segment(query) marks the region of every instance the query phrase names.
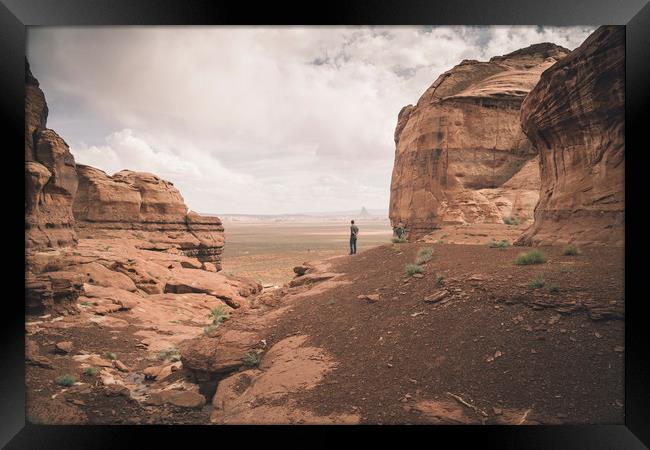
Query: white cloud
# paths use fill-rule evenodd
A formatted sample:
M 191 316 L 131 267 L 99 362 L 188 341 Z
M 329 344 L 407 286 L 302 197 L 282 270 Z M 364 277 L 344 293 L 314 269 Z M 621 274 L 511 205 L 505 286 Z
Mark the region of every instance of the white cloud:
M 594 28 L 482 27 L 390 27 L 368 28 L 342 27 L 193 27 L 37 28 L 28 30 L 28 55 L 35 76 L 40 80 L 50 106 L 49 126 L 57 130 L 70 144 L 77 159 L 110 172 L 124 168 L 151 171 L 177 184 L 191 209 L 207 212 L 290 212 L 387 207 L 394 150 L 393 132 L 400 107 L 414 102 L 439 75 L 464 59 L 486 59 L 538 42 L 551 41 L 570 48 L 578 46 Z

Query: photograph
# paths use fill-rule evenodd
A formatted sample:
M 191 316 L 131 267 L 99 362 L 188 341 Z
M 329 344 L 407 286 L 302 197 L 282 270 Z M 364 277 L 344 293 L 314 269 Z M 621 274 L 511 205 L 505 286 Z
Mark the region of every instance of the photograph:
M 25 33 L 24 119 L 25 175 L 25 422 L 40 425 L 625 425 L 625 210 L 626 26 L 585 24 L 568 26 L 523 25 L 345 26 L 288 25 L 28 26 Z

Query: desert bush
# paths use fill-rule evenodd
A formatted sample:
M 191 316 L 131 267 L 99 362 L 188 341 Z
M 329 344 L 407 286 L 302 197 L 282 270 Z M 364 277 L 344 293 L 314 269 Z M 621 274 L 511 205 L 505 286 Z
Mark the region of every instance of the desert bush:
M 170 360 L 171 362 L 175 362 L 180 361 L 180 352 L 175 348 L 168 348 L 170 349 L 163 350 L 159 352 L 158 353 L 158 359 L 162 361 Z
M 444 282 L 444 277 L 442 276 L 438 276 L 435 283 L 436 287 L 440 287 L 443 286 Z
M 429 262 L 432 258 L 433 253 L 433 249 L 429 247 L 426 247 L 419 249 L 416 259 L 416 264 L 423 264 Z
M 64 375 L 63 375 L 56 378 L 56 383 L 61 386 L 65 386 L 68 387 L 73 385 L 76 381 L 75 377 L 73 375 L 68 374 Z
M 257 353 L 253 351 L 249 351 L 242 359 L 243 365 L 249 368 L 257 367 L 260 364 L 261 360 L 261 356 Z
M 533 289 L 538 289 L 544 287 L 545 283 L 545 281 L 543 275 L 537 275 L 536 277 L 532 279 L 529 283 L 529 287 Z
M 547 259 L 546 255 L 542 252 L 536 249 L 534 249 L 527 252 L 519 254 L 515 261 L 515 265 L 528 265 L 546 263 Z
M 116 360 L 117 358 L 115 354 L 111 352 L 106 352 L 105 355 L 106 358 L 110 360 Z
M 575 245 L 567 245 L 563 250 L 563 255 L 568 256 L 574 256 L 579 254 L 580 253 L 578 249 Z
M 415 274 L 417 273 L 421 273 L 422 271 L 422 267 L 416 264 L 407 264 L 405 267 L 405 272 L 406 276 L 410 277 Z
M 488 247 L 493 248 L 506 248 L 510 246 L 509 240 L 505 240 L 497 241 L 493 239 L 488 245 Z
M 221 306 L 219 306 L 211 310 L 210 315 L 209 313 L 208 318 L 212 318 L 212 324 L 214 325 L 218 325 L 227 320 L 229 316 L 227 311 Z
M 519 217 L 510 217 L 503 219 L 503 222 L 508 225 L 518 225 L 522 222 L 521 221 Z
M 98 374 L 100 370 L 96 367 L 89 367 L 85 369 L 83 373 L 88 376 L 94 376 Z

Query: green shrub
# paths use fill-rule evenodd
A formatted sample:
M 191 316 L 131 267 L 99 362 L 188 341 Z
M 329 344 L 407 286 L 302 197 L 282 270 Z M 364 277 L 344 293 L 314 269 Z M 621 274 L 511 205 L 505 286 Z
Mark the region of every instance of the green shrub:
M 98 374 L 100 370 L 96 367 L 89 367 L 85 369 L 83 373 L 88 376 L 94 376 Z
M 529 282 L 529 286 L 533 289 L 539 289 L 545 286 L 545 281 L 543 275 L 538 275 Z
M 212 324 L 214 325 L 218 325 L 227 320 L 229 317 L 228 312 L 221 306 L 219 306 L 211 310 L 210 315 L 209 313 L 208 318 L 212 318 Z
M 488 247 L 493 248 L 506 248 L 510 246 L 509 240 L 505 240 L 497 241 L 493 239 L 488 245 Z
M 257 353 L 253 351 L 249 351 L 242 359 L 243 365 L 249 368 L 257 367 L 260 364 L 261 360 L 261 356 Z
M 110 360 L 116 360 L 117 358 L 115 354 L 111 352 L 106 352 L 105 355 L 106 358 Z
M 572 245 L 567 245 L 563 250 L 563 255 L 568 256 L 573 256 L 578 255 L 581 253 L 580 252 L 576 246 Z
M 73 375 L 68 374 L 64 375 L 63 375 L 56 378 L 56 383 L 61 386 L 71 387 L 76 381 L 75 377 Z
M 434 242 L 437 244 L 442 244 L 445 243 L 441 240 L 443 239 L 439 239 Z
M 518 225 L 522 222 L 521 221 L 519 217 L 510 217 L 503 219 L 503 222 L 508 225 Z
M 438 276 L 435 283 L 436 287 L 440 287 L 443 286 L 444 282 L 444 277 L 442 276 Z
M 432 258 L 433 253 L 433 249 L 429 247 L 425 247 L 420 249 L 419 250 L 417 254 L 416 263 L 417 264 L 423 264 L 429 262 Z
M 422 271 L 422 267 L 416 264 L 407 264 L 405 267 L 405 272 L 406 276 L 410 277 L 415 274 L 417 273 L 421 273 Z
M 406 241 L 406 239 L 402 237 L 403 238 L 394 237 L 390 240 L 394 243 L 405 243 Z
M 546 263 L 547 259 L 546 255 L 542 252 L 536 249 L 534 249 L 524 253 L 519 254 L 519 255 L 515 261 L 515 265 L 528 265 Z
M 162 361 L 165 361 L 169 359 L 171 362 L 175 362 L 180 361 L 180 354 L 177 348 L 170 348 L 165 350 L 158 352 L 158 359 Z

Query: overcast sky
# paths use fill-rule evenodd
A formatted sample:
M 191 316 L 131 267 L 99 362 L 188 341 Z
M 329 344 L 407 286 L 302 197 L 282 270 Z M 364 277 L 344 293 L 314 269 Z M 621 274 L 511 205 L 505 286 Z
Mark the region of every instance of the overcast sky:
M 485 60 L 535 43 L 552 42 L 574 50 L 596 27 L 532 27 L 383 27 L 379 28 L 335 27 L 29 27 L 27 53 L 34 76 L 39 79 L 49 106 L 48 126 L 65 138 L 77 162 L 94 166 L 112 174 L 124 168 L 152 172 L 176 184 L 191 209 L 205 213 L 248 213 L 267 214 L 351 210 L 366 208 L 387 209 L 394 152 L 393 132 L 400 107 L 415 103 L 437 76 L 465 59 Z

